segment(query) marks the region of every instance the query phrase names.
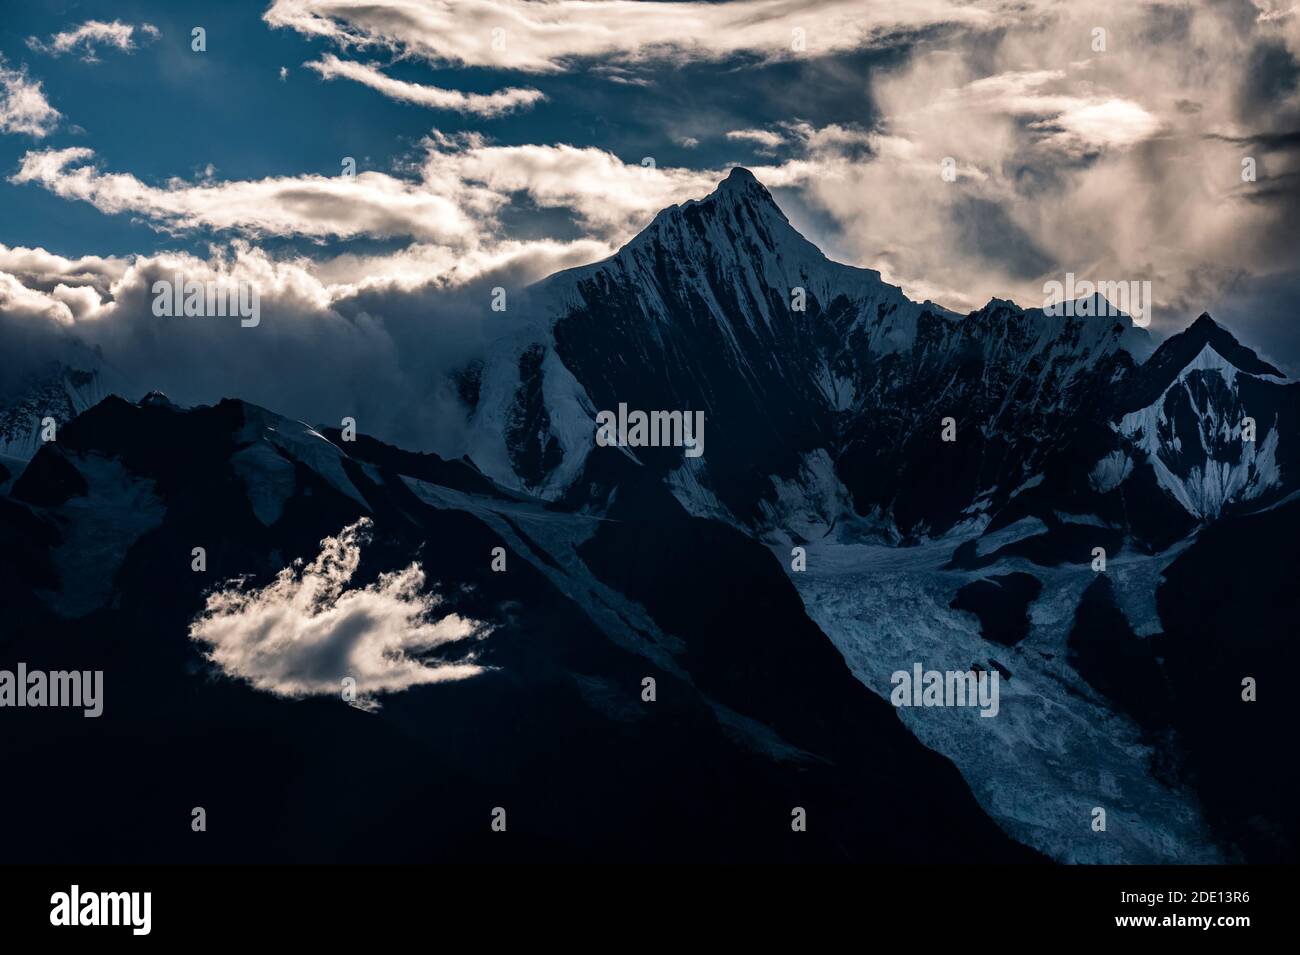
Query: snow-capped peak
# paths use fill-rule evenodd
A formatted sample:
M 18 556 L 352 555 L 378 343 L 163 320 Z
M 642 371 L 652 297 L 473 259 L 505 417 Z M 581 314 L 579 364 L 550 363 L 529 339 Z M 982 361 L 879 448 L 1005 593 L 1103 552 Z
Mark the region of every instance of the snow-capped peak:
M 939 534 L 954 526 L 978 499 L 995 508 L 1087 424 L 1125 420 L 1122 451 L 1111 470 L 1121 481 L 1135 469 L 1135 455 L 1156 457 L 1180 487 L 1175 495 L 1193 514 L 1210 514 L 1244 494 L 1263 493 L 1291 468 L 1284 448 L 1273 457 L 1279 427 L 1242 382 L 1275 383 L 1284 379 L 1206 315 L 1152 353 L 1149 334 L 1099 296 L 1074 303 L 1077 314 L 1054 314 L 997 300 L 965 317 L 909 298 L 875 271 L 832 262 L 792 225 L 764 185 L 750 171 L 736 167 L 708 196 L 663 209 L 641 233 L 605 261 L 558 273 L 529 288 L 529 303 L 482 366 L 467 448 L 478 468 L 502 486 L 551 498 L 598 500 L 611 489 L 592 458 L 597 412 L 615 408 L 704 411 L 711 434 L 707 455 L 689 464 L 671 450 L 637 457 L 691 512 L 732 517 L 736 523 L 763 533 L 808 524 L 808 514 L 830 526 L 856 515 L 891 524 L 899 534 Z M 936 448 L 935 428 L 951 417 L 973 444 L 956 457 Z M 1260 443 L 1242 451 L 1241 406 L 1255 409 Z M 1186 395 L 1177 422 L 1158 406 L 1173 390 Z
M 1226 329 L 1204 313 L 1189 328 L 1165 342 L 1135 378 L 1126 407 L 1115 426 L 1128 451 L 1112 453 L 1111 458 L 1135 457 L 1149 462 L 1158 484 L 1194 517 L 1204 520 L 1219 516 L 1230 505 L 1280 493 L 1294 468 L 1296 449 L 1292 447 L 1300 386 L 1287 382 L 1284 375 L 1237 341 Z M 1116 459 L 1107 464 L 1110 472 L 1117 472 Z
M 663 209 L 649 226 L 626 244 L 616 258 L 659 247 L 679 259 L 696 260 L 702 257 L 720 257 L 733 265 L 752 257 L 778 257 L 790 263 L 827 263 L 822 252 L 793 227 L 770 193 L 749 170 L 736 166 L 710 195 Z
M 32 375 L 16 393 L 0 404 L 0 455 L 25 461 L 31 459 L 42 444 L 43 422 L 52 419 L 57 427 L 61 427 L 77 415 L 96 404 L 113 391 L 101 369 L 87 370 L 52 362 L 43 374 Z

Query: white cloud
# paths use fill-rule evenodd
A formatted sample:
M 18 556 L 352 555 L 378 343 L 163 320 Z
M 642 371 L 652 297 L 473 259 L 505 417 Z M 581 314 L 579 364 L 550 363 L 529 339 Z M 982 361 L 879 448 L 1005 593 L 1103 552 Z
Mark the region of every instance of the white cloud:
M 543 72 L 563 71 L 579 60 L 659 61 L 718 60 L 741 53 L 768 59 L 821 55 L 883 43 L 898 33 L 944 24 L 992 26 L 998 22 L 997 3 L 973 4 L 944 0 L 883 0 L 869 4 L 856 0 L 735 0 L 719 3 L 648 0 L 443 0 L 434 4 L 412 0 L 377 0 L 364 4 L 327 0 L 275 0 L 263 16 L 270 26 L 290 28 L 308 36 L 324 37 L 346 46 L 379 47 L 441 63 Z
M 758 129 L 741 129 L 728 131 L 725 137 L 730 140 L 754 143 L 763 151 L 771 151 L 785 143 L 785 137 L 775 131 Z
M 1255 21 L 1220 5 L 1177 6 L 1099 2 L 1047 8 L 990 35 L 955 34 L 941 46 L 919 44 L 901 66 L 868 77 L 873 124 L 868 132 L 837 133 L 796 123 L 779 126 L 798 137 L 800 147 L 788 162 L 754 171 L 767 185 L 793 188 L 840 227 L 819 238 L 848 262 L 875 268 L 916 298 L 928 297 L 957 310 L 979 307 L 995 296 L 1028 305 L 1043 304 L 1043 282 L 1068 271 L 1098 279 L 1153 281 L 1156 327 L 1180 327 L 1201 310 L 1214 310 L 1242 278 L 1295 268 L 1294 201 L 1246 201 L 1269 184 L 1242 185 L 1242 157 L 1254 155 L 1280 195 L 1300 172 L 1294 152 L 1250 144 L 1250 134 L 1287 132 L 1300 114 L 1300 90 L 1278 88 L 1254 116 L 1242 106 L 1243 90 L 1251 89 L 1261 47 L 1282 42 L 1298 54 L 1296 17 Z M 1110 52 L 1091 51 L 1092 28 L 1102 22 L 1108 30 Z M 944 180 L 941 163 L 951 158 L 956 180 Z
M 125 260 L 109 257 L 86 256 L 71 260 L 39 248 L 10 247 L 0 244 L 0 317 L 10 316 L 28 320 L 41 317 L 61 326 L 70 326 L 100 317 L 105 307 L 104 296 L 109 295 L 112 284 L 124 275 L 130 264 Z
M 456 250 L 492 251 L 502 240 L 497 216 L 520 194 L 536 207 L 567 210 L 592 240 L 626 239 L 664 206 L 708 193 L 721 175 L 716 171 L 648 167 L 625 162 L 606 150 L 559 145 L 494 146 L 475 133 L 452 138 L 435 133 L 422 143 L 426 153 L 415 180 L 366 170 L 352 179 L 308 175 L 245 181 L 168 181 L 165 186 L 148 185 L 131 174 L 101 172 L 92 163 L 94 151 L 82 147 L 27 152 L 10 182 L 39 185 L 64 198 L 85 201 L 107 214 L 133 213 L 166 230 L 223 229 L 247 236 L 294 235 L 311 239 L 402 236 Z
M 487 348 L 491 329 L 488 306 L 493 286 L 519 290 L 549 274 L 606 257 L 664 207 L 711 191 L 721 173 L 631 165 L 600 149 L 563 146 L 493 146 L 478 136 L 435 136 L 423 144 L 425 159 L 404 178 L 368 172 L 350 183 L 312 176 L 248 182 L 169 182 L 156 186 L 94 169 L 89 150 L 28 152 L 14 180 L 43 186 L 58 195 L 90 202 L 106 213 L 131 213 L 162 228 L 226 228 L 238 235 L 299 234 L 307 237 L 364 234 L 378 221 L 384 232 L 414 240 L 395 251 L 307 257 L 284 252 L 274 257 L 242 238 L 212 250 L 207 258 L 166 252 L 123 260 L 67 260 L 38 249 L 0 249 L 0 269 L 14 279 L 8 297 L 25 315 L 51 318 L 108 357 L 144 390 L 158 387 L 182 403 L 211 402 L 230 393 L 309 420 L 334 420 L 347 413 L 367 421 L 367 431 L 400 445 L 456 457 L 464 453 L 465 410 L 455 398 L 454 375 Z M 259 289 L 262 320 L 253 339 L 222 322 L 166 321 L 151 314 L 149 290 L 156 279 L 173 279 L 177 273 L 200 283 L 253 284 Z M 515 204 L 567 211 L 583 232 L 574 240 L 515 239 L 499 217 Z M 407 208 L 437 208 L 462 227 L 431 234 L 429 219 L 404 215 Z M 311 368 L 311 374 L 286 374 L 286 368 Z
M 30 79 L 24 68 L 11 69 L 6 66 L 3 56 L 0 56 L 0 132 L 27 134 L 37 138 L 42 138 L 52 132 L 61 117 L 59 111 L 52 107 L 44 95 L 40 81 Z
M 17 386 L 25 371 L 58 359 L 81 367 L 88 350 L 100 352 L 114 366 L 115 378 L 130 383 L 123 397 L 135 399 L 155 388 L 182 404 L 212 403 L 231 394 L 309 421 L 335 421 L 353 415 L 376 437 L 415 450 L 430 450 L 452 459 L 466 453 L 466 411 L 457 397 L 453 375 L 484 354 L 495 328 L 489 306 L 494 286 L 509 288 L 513 304 L 527 285 L 549 274 L 607 256 L 613 249 L 600 241 L 505 240 L 464 252 L 418 242 L 393 252 L 314 258 L 272 255 L 239 239 L 227 247 L 213 247 L 205 258 L 171 251 L 124 260 L 66 260 L 40 249 L 0 249 L 0 379 L 0 391 Z M 256 329 L 241 329 L 237 323 L 154 316 L 151 307 L 154 281 L 188 280 L 258 288 L 262 321 Z M 85 347 L 68 351 L 74 339 Z
M 92 165 L 93 149 L 78 147 L 26 153 L 10 181 L 16 184 L 35 183 L 64 198 L 85 201 L 106 214 L 135 213 L 160 228 L 231 230 L 250 235 L 297 235 L 315 239 L 369 236 L 404 236 L 461 246 L 473 241 L 478 231 L 476 223 L 450 201 L 413 183 L 378 172 L 358 172 L 354 178 L 313 175 L 193 184 L 179 179 L 170 180 L 165 187 L 147 185 L 131 174 L 101 172 Z
M 342 60 L 330 53 L 318 60 L 304 63 L 304 66 L 315 71 L 325 79 L 346 78 L 365 85 L 392 99 L 434 109 L 448 110 L 485 117 L 493 117 L 533 105 L 546 97 L 537 89 L 509 88 L 488 94 L 472 94 L 398 80 L 385 75 L 376 65 Z
M 102 47 L 130 51 L 136 48 L 135 38 L 136 26 L 115 20 L 110 22 L 89 20 L 74 28 L 54 34 L 45 43 L 36 37 L 28 37 L 27 45 L 34 50 L 58 56 L 81 49 L 82 59 L 88 62 L 97 62 L 97 50 Z M 140 32 L 151 39 L 159 35 L 158 29 L 150 23 L 140 25 Z
M 12 274 L 33 288 L 49 289 L 60 283 L 89 286 L 106 294 L 112 282 L 122 276 L 129 265 L 128 260 L 115 257 L 84 256 L 73 259 L 53 254 L 41 248 L 9 247 L 0 242 L 0 272 Z
M 422 653 L 485 635 L 483 624 L 452 614 L 437 617 L 440 598 L 424 592 L 425 576 L 418 563 L 380 577 L 365 587 L 348 587 L 359 565 L 362 545 L 368 542 L 371 523 L 365 518 L 322 541 L 319 557 L 304 566 L 301 560 L 281 571 L 274 582 L 261 589 L 246 590 L 235 583 L 208 596 L 204 612 L 190 624 L 190 639 L 207 646 L 207 657 L 231 677 L 247 681 L 257 688 L 283 697 L 341 696 L 345 677 L 355 679 L 358 698 L 371 702 L 374 694 L 399 692 L 415 686 L 464 679 L 483 672 L 468 652 L 455 663 L 420 658 Z
M 1157 134 L 1161 128 L 1161 120 L 1134 99 L 1097 89 L 1084 73 L 1091 62 L 1084 61 L 1067 70 L 1010 71 L 982 78 L 955 89 L 947 89 L 928 107 L 935 115 L 961 121 L 960 117 L 983 116 L 1024 118 L 1030 122 L 1030 127 L 1043 132 L 1040 143 L 1074 152 L 1130 147 Z
M 0 271 L 0 314 L 28 321 L 36 319 L 45 319 L 61 325 L 71 325 L 75 319 L 69 307 L 56 299 L 53 295 L 29 288 L 13 275 Z
M 626 162 L 605 149 L 564 145 L 534 145 L 502 146 L 488 144 L 482 137 L 472 135 L 455 139 L 434 135 L 426 144 L 429 151 L 422 168 L 426 187 L 446 196 L 459 195 L 462 208 L 504 208 L 514 194 L 521 194 L 539 208 L 568 210 L 590 237 L 621 243 L 650 221 L 654 214 L 666 206 L 708 194 L 724 174 L 717 171 L 649 166 Z
M 616 250 L 612 244 L 593 239 L 580 239 L 568 242 L 548 239 L 524 240 L 501 239 L 484 243 L 481 247 L 470 250 L 454 250 L 431 244 L 415 243 L 394 252 L 373 255 L 348 253 L 309 263 L 310 273 L 325 285 L 332 300 L 371 290 L 412 290 L 422 287 L 459 288 L 492 274 L 510 274 L 515 285 L 524 285 L 558 271 L 590 263 L 606 257 Z
M 1294 155 L 1241 144 L 1253 128 L 1242 120 L 1237 100 L 1259 39 L 1289 38 L 1300 17 L 1244 22 L 1219 8 L 1170 9 L 1119 3 L 1033 10 L 993 34 L 956 33 L 940 49 L 921 43 L 890 69 L 866 75 L 862 108 L 845 105 L 839 122 L 816 125 L 795 118 L 732 132 L 760 145 L 784 142 L 786 160 L 752 168 L 768 187 L 790 189 L 803 201 L 788 208 L 800 222 L 800 205 L 818 213 L 810 236 L 844 261 L 879 269 L 911 294 L 959 309 L 978 307 L 994 295 L 1036 305 L 1045 279 L 1064 269 L 1105 279 L 1150 278 L 1160 299 L 1205 309 L 1233 277 L 1286 267 L 1295 250 L 1275 205 L 1240 201 L 1240 158 L 1249 147 L 1270 177 L 1294 172 Z M 409 356 L 430 338 L 418 325 L 453 298 L 457 340 L 473 340 L 481 281 L 512 285 L 607 255 L 669 205 L 708 194 L 725 169 L 647 167 L 603 149 L 555 144 L 497 145 L 479 135 L 448 136 L 433 132 L 417 161 L 388 172 L 362 172 L 355 181 L 307 175 L 248 181 L 154 182 L 98 170 L 88 150 L 30 151 L 12 178 L 171 230 L 223 229 L 238 236 L 284 235 L 320 240 L 373 236 L 409 239 L 403 250 L 275 260 L 247 246 L 226 265 L 283 279 L 285 293 L 262 298 L 267 328 L 286 336 L 279 347 L 318 353 L 316 344 L 290 336 L 294 321 L 321 330 L 320 362 L 338 361 L 331 349 L 350 346 L 365 313 L 368 355 L 389 379 L 377 394 L 427 394 L 391 354 Z M 167 267 L 164 255 L 137 259 L 126 275 L 94 283 L 98 309 L 79 279 L 7 266 L 0 248 L 0 267 L 36 298 L 10 285 L 8 299 L 27 310 L 91 329 L 110 355 L 108 326 L 124 326 L 120 351 L 141 347 L 157 329 L 135 316 L 146 275 Z M 244 385 L 265 404 L 303 415 L 331 405 L 329 391 L 292 383 L 258 384 L 251 370 Z M 538 208 L 566 213 L 580 235 L 573 241 L 512 238 L 516 216 Z M 1114 54 L 1089 53 L 1090 28 L 1104 12 Z M 380 3 L 356 14 L 363 19 L 405 10 L 418 20 L 429 8 Z M 175 371 L 217 389 L 221 382 L 189 370 L 204 360 L 198 351 Z M 1177 15 L 1185 31 L 1165 37 L 1148 18 Z M 729 128 L 719 125 L 667 128 L 665 136 Z M 336 20 L 308 19 L 338 40 Z M 953 158 L 956 181 L 942 179 L 940 163 Z M 209 260 L 188 260 L 191 268 L 227 267 Z M 181 341 L 207 340 L 191 330 Z M 299 12 L 328 9 L 309 2 Z

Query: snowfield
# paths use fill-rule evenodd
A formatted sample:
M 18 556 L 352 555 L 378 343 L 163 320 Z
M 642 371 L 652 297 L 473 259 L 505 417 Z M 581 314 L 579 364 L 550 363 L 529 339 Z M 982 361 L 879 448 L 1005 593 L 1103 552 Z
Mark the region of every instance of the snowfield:
M 995 660 L 1013 675 L 1000 681 L 1000 713 L 994 718 L 981 718 L 978 708 L 898 708 L 899 719 L 927 746 L 953 760 L 981 805 L 1009 834 L 1059 861 L 1074 863 L 1212 863 L 1225 861 L 1211 841 L 1192 792 L 1154 778 L 1151 748 L 1143 743 L 1138 726 L 1097 695 L 1066 662 L 1066 642 L 1081 594 L 1095 576 L 1089 564 L 1044 568 L 1017 557 L 974 572 L 942 570 L 961 538 L 951 537 L 907 548 L 826 540 L 807 545 L 807 571 L 790 574 L 808 613 L 841 652 L 856 678 L 880 697 L 889 699 L 892 673 L 920 663 L 927 669 L 963 670 Z M 958 589 L 971 581 L 1014 571 L 1030 573 L 1044 583 L 1042 594 L 1030 606 L 1031 633 L 1011 649 L 983 639 L 976 616 L 948 607 Z M 1161 570 L 1181 552 L 1176 548 L 1156 557 L 1118 555 L 1107 563 L 1120 607 L 1141 636 L 1160 630 L 1153 597 Z M 1024 536 L 1025 528 L 1013 525 L 981 542 L 984 553 Z M 1092 831 L 1093 807 L 1106 809 L 1106 832 Z M 773 547 L 774 555 L 790 570 L 789 548 Z

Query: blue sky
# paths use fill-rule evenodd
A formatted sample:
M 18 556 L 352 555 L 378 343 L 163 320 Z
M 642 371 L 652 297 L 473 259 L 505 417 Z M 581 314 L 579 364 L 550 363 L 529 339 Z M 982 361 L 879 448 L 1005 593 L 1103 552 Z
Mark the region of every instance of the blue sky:
M 547 98 L 535 107 L 492 119 L 424 109 L 342 80 L 326 81 L 301 65 L 335 48 L 330 42 L 266 24 L 262 3 L 91 3 L 25 5 L 6 17 L 0 30 L 0 52 L 12 67 L 24 65 L 65 120 L 39 142 L 42 148 L 91 147 L 105 168 L 159 184 L 174 176 L 199 181 L 208 169 L 220 181 L 306 174 L 337 175 L 344 155 L 356 157 L 359 169 L 391 170 L 417 156 L 419 142 L 433 127 L 447 134 L 478 130 L 501 144 L 562 143 L 606 149 L 632 165 L 649 156 L 661 165 L 717 168 L 768 161 L 753 144 L 721 136 L 728 129 L 758 128 L 792 117 L 870 125 L 871 103 L 861 93 L 861 75 L 897 57 L 897 46 L 851 52 L 828 61 L 799 61 L 754 68 L 755 56 L 644 71 L 647 85 L 612 82 L 580 69 L 551 76 L 405 60 L 389 52 L 362 58 L 387 64 L 387 74 L 403 81 L 481 93 L 521 84 L 541 90 Z M 109 215 L 7 180 L 1 184 L 5 244 L 41 247 L 64 256 L 148 254 L 166 248 L 200 250 L 217 235 L 202 229 L 179 235 L 159 232 L 129 215 Z M 28 37 L 46 38 L 91 20 L 137 25 L 134 48 L 124 52 L 97 43 L 94 62 L 84 61 L 84 50 L 50 58 L 30 49 Z M 527 234 L 574 234 L 565 216 L 546 216 L 525 203 L 511 225 Z M 13 170 L 33 145 L 30 137 L 0 136 L 0 169 Z M 193 26 L 206 29 L 207 51 L 190 50 Z M 139 35 L 139 23 L 159 28 L 157 40 Z M 844 88 L 840 104 L 828 109 L 837 85 Z M 701 140 L 693 149 L 680 144 L 687 136 Z M 813 210 L 800 210 L 810 223 L 818 220 Z M 784 200 L 797 207 L 799 197 L 791 192 Z
M 615 0 L 580 5 L 559 0 L 417 0 L 119 3 L 25 3 L 7 11 L 0 25 L 0 326 L 81 338 L 146 378 L 167 378 L 197 401 L 234 382 L 297 414 L 322 397 L 310 382 L 288 395 L 261 381 L 241 345 L 227 360 L 214 341 L 159 344 L 141 289 L 150 276 L 183 268 L 264 281 L 265 329 L 364 389 L 367 378 L 441 374 L 479 332 L 470 317 L 485 285 L 517 286 L 612 253 L 666 205 L 705 195 L 734 163 L 751 167 L 798 228 L 836 260 L 876 269 L 911 295 L 966 312 L 996 297 L 1042 306 L 1045 285 L 1069 272 L 1098 281 L 1151 281 L 1156 335 L 1177 331 L 1207 310 L 1290 374 L 1300 373 L 1300 339 L 1294 305 L 1300 292 L 1300 15 L 1283 4 L 1088 0 L 1078 3 L 929 0 L 880 5 L 840 0 L 732 0 L 716 3 Z M 411 369 L 411 342 L 440 341 L 450 357 Z M 226 371 L 209 378 L 177 358 L 191 353 Z M 342 157 L 356 158 L 358 179 L 343 183 Z M 206 29 L 206 52 L 191 50 L 192 27 Z M 358 366 L 356 336 L 365 334 L 369 367 Z M 275 366 L 263 378 L 286 378 L 282 353 Z M 405 356 L 385 372 L 382 355 Z

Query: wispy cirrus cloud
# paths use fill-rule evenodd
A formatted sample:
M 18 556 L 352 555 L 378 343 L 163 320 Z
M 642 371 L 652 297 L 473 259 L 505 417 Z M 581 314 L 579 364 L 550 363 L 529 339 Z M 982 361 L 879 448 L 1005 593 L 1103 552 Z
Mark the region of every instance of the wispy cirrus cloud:
M 709 193 L 726 171 L 648 166 L 626 162 L 608 150 L 559 144 L 494 145 L 478 134 L 450 137 L 434 134 L 424 144 L 428 151 L 420 170 L 427 187 L 445 195 L 461 195 L 463 206 L 506 208 L 514 196 L 523 196 L 536 208 L 567 211 L 587 236 L 622 243 L 664 207 Z
M 1076 153 L 1132 146 L 1155 135 L 1161 128 L 1161 120 L 1140 103 L 1122 93 L 1095 88 L 1087 71 L 1091 61 L 1083 61 L 1070 70 L 1007 71 L 975 80 L 960 87 L 945 89 L 927 109 L 938 115 L 979 115 L 1025 119 L 1030 129 L 1040 132 L 1039 142 Z
M 360 4 L 337 0 L 275 0 L 263 16 L 267 24 L 334 41 L 344 46 L 379 47 L 434 62 L 539 73 L 558 72 L 581 60 L 660 61 L 714 61 L 741 54 L 774 60 L 796 55 L 823 55 L 888 42 L 894 35 L 944 24 L 991 27 L 999 22 L 999 3 L 975 4 L 935 0 L 863 4 L 860 0 L 734 0 L 725 3 L 612 0 L 596 3 L 585 0 L 381 0 Z
M 27 152 L 10 181 L 16 184 L 37 183 L 60 197 L 85 201 L 107 214 L 132 213 L 165 230 L 228 230 L 251 236 L 302 236 L 310 239 L 403 236 L 460 246 L 471 242 L 479 233 L 475 221 L 448 199 L 411 182 L 376 172 L 360 172 L 353 178 L 306 175 L 255 180 L 192 183 L 175 178 L 160 186 L 147 184 L 130 173 L 104 173 L 93 164 L 94 151 L 83 147 Z
M 34 36 L 28 38 L 27 43 L 30 49 L 56 56 L 79 51 L 84 62 L 97 62 L 99 49 L 105 48 L 128 52 L 137 48 L 136 37 L 138 29 L 140 35 L 148 39 L 156 38 L 160 32 L 153 24 L 145 23 L 138 27 L 117 20 L 109 21 L 88 20 L 73 28 L 53 34 L 45 42 Z
M 622 241 L 663 207 L 709 192 L 719 177 L 718 171 L 646 167 L 625 162 L 606 150 L 559 145 L 495 146 L 476 133 L 451 138 L 435 132 L 424 141 L 425 156 L 414 179 L 373 171 L 360 172 L 353 178 L 307 175 L 256 180 L 191 182 L 175 178 L 159 186 L 146 183 L 130 173 L 107 173 L 95 166 L 93 150 L 82 147 L 27 152 L 10 182 L 39 185 L 63 198 L 83 201 L 108 214 L 133 213 L 161 229 L 230 231 L 249 237 L 273 235 L 323 239 L 406 237 L 462 250 L 486 248 L 500 232 L 498 215 L 520 194 L 537 208 L 566 210 L 590 238 Z
M 726 132 L 727 140 L 752 143 L 762 151 L 771 151 L 785 144 L 786 140 L 783 135 L 772 130 L 758 129 L 739 129 Z
M 8 67 L 2 55 L 0 55 L 0 132 L 26 134 L 41 139 L 55 129 L 61 116 L 60 112 L 51 105 L 45 95 L 40 81 L 31 79 L 25 68 L 20 67 L 16 69 Z
M 468 93 L 399 80 L 388 76 L 375 64 L 343 60 L 332 54 L 326 54 L 319 59 L 302 64 L 327 80 L 342 78 L 358 82 L 392 99 L 432 109 L 446 110 L 490 118 L 531 106 L 545 98 L 544 93 L 535 89 L 513 87 L 487 94 Z

